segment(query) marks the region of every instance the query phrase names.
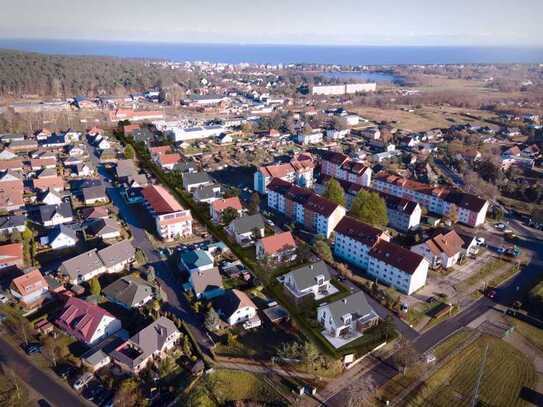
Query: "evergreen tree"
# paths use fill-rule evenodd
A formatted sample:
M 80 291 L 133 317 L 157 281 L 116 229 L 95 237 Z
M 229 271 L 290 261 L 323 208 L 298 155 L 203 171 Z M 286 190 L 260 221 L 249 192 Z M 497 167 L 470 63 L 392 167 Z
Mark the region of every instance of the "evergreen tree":
M 228 225 L 235 219 L 239 216 L 239 215 L 238 211 L 234 208 L 230 207 L 222 211 L 221 217 L 221 221 L 226 225 Z
M 101 286 L 99 281 L 97 277 L 95 277 L 90 280 L 89 285 L 90 291 L 93 296 L 97 297 L 100 295 L 101 291 Z
M 327 188 L 324 195 L 327 199 L 339 205 L 345 206 L 345 194 L 343 189 L 337 180 L 332 179 L 327 183 Z
M 124 155 L 126 159 L 133 159 L 135 156 L 135 151 L 132 145 L 131 144 L 127 144 L 124 150 Z

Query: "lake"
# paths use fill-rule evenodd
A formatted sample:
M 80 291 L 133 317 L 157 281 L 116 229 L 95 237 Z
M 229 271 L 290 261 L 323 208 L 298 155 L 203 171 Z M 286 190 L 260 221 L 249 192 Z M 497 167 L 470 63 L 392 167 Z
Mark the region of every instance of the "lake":
M 339 79 L 348 81 L 349 80 L 353 80 L 373 82 L 385 82 L 404 83 L 404 78 L 394 74 L 390 72 L 323 72 L 319 75 L 329 78 Z

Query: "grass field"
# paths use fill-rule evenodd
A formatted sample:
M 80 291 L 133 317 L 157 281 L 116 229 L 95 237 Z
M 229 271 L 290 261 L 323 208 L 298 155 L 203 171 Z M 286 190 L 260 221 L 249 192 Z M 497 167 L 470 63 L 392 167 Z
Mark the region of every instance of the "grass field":
M 540 351 L 543 352 L 543 329 L 540 329 L 532 325 L 514 318 L 509 318 L 509 320 L 514 326 L 516 332 L 523 336 L 526 340 L 534 346 Z
M 425 383 L 406 398 L 403 405 L 414 407 L 431 405 L 436 407 L 463 406 L 470 406 L 474 388 L 483 356 L 485 346 L 488 345 L 488 352 L 481 383 L 479 400 L 485 405 L 509 407 L 529 405 L 519 398 L 519 393 L 524 386 L 532 388 L 536 381 L 536 372 L 531 362 L 522 354 L 503 341 L 493 337 L 486 336 L 480 338 L 439 370 Z
M 231 402 L 244 401 L 251 401 L 257 403 L 264 403 L 279 406 L 286 405 L 283 398 L 277 391 L 289 391 L 285 388 L 275 389 L 266 383 L 260 375 L 254 374 L 248 372 L 222 369 L 217 370 L 195 387 L 189 399 L 189 404 L 194 406 L 211 407 L 226 405 L 235 405 Z

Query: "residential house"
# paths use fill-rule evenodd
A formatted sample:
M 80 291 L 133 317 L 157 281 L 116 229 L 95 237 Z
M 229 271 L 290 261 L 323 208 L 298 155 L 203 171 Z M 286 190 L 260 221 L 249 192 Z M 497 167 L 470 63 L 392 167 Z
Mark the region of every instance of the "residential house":
M 109 200 L 106 190 L 104 184 L 95 186 L 87 187 L 82 189 L 83 200 L 86 205 L 95 205 L 93 204 L 108 202 Z
M 295 301 L 301 301 L 308 297 L 312 299 L 320 299 L 325 297 L 330 294 L 331 286 L 331 276 L 327 264 L 323 261 L 314 263 L 297 268 L 287 273 L 281 277 L 281 281 L 289 294 L 293 297 Z
M 39 202 L 46 205 L 59 205 L 63 203 L 63 196 L 58 192 L 54 190 L 44 190 L 46 191 L 41 191 L 37 194 L 37 198 L 38 202 Z
M 473 227 L 479 226 L 485 222 L 487 210 L 489 206 L 489 202 L 474 195 L 457 190 L 441 187 L 437 187 L 407 179 L 382 171 L 376 175 L 372 184 L 373 188 L 383 192 L 419 203 L 422 207 L 426 208 L 429 212 L 438 214 L 442 216 L 448 216 L 452 211 L 456 211 L 458 222 Z
M 26 221 L 27 219 L 25 215 L 8 215 L 4 216 L 0 216 L 0 234 L 4 235 L 12 233 L 16 231 L 19 232 L 23 232 L 26 228 Z
M 92 236 L 102 238 L 100 239 L 106 240 L 115 239 L 121 237 L 121 233 L 122 227 L 119 222 L 113 219 L 109 218 L 104 219 L 100 218 L 93 221 L 87 226 L 87 233 Z
M 49 297 L 48 284 L 38 269 L 35 268 L 18 277 L 13 279 L 10 285 L 10 291 L 13 296 L 26 307 L 29 308 L 42 303 L 45 299 Z
M 189 273 L 198 272 L 202 272 L 213 269 L 214 265 L 214 258 L 208 251 L 200 249 L 196 249 L 194 250 L 185 250 L 181 253 L 179 261 L 179 265 L 181 270 L 185 270 Z
M 86 151 L 84 147 L 80 145 L 69 145 L 67 148 L 67 153 L 69 157 L 81 157 L 85 155 Z
M 52 229 L 46 237 L 47 243 L 53 250 L 71 247 L 75 246 L 78 242 L 77 232 L 72 228 L 68 226 L 61 224 Z
M 221 198 L 222 196 L 221 186 L 219 184 L 211 183 L 212 184 L 204 185 L 192 190 L 193 199 L 197 202 L 202 203 L 206 203 L 210 204 L 217 200 Z
M 174 323 L 169 319 L 165 317 L 160 318 L 141 330 L 125 342 L 116 348 L 110 355 L 114 362 L 122 371 L 126 371 L 134 374 L 138 374 L 152 361 L 164 358 L 175 346 L 181 335 Z
M 41 170 L 45 168 L 56 168 L 57 162 L 55 157 L 50 157 L 52 158 L 45 158 L 31 159 L 30 162 L 30 166 L 33 171 L 36 171 Z
M 464 240 L 457 234 L 455 230 L 451 230 L 445 233 L 440 233 L 422 243 L 415 245 L 410 250 L 426 258 L 433 269 L 440 267 L 447 269 L 455 265 L 459 260 L 463 252 Z
M 87 221 L 91 221 L 95 219 L 105 219 L 109 217 L 109 212 L 107 208 L 103 206 L 99 207 L 92 207 L 82 208 L 79 214 L 80 218 L 83 220 Z
M 24 264 L 23 247 L 23 243 L 10 243 L 8 244 L 0 245 L 0 271 L 12 267 L 23 268 Z
M 37 216 L 36 221 L 45 227 L 49 227 L 66 223 L 73 221 L 73 214 L 71 206 L 69 202 L 64 202 L 59 205 L 44 205 L 38 206 L 37 211 Z
M 190 272 L 189 279 L 187 283 L 183 285 L 186 290 L 192 290 L 197 299 L 203 299 L 208 300 L 223 295 L 224 289 L 222 278 L 217 267 L 212 267 L 211 269 L 203 271 L 199 270 Z
M 315 165 L 313 157 L 309 154 L 303 153 L 294 156 L 289 163 L 277 164 L 267 166 L 259 167 L 257 171 L 254 175 L 254 187 L 255 191 L 265 194 L 267 193 L 267 187 L 273 178 L 279 178 L 285 181 L 293 183 L 301 187 L 311 188 L 313 185 L 313 177 Z
M 189 210 L 185 210 L 165 188 L 159 185 L 149 185 L 142 190 L 143 197 L 145 201 L 145 205 L 147 209 L 155 219 L 155 226 L 157 234 L 163 239 L 170 240 L 179 237 L 191 236 L 192 232 L 192 217 Z
M 94 172 L 93 168 L 90 165 L 80 162 L 76 164 L 72 167 L 71 177 L 91 177 Z
M 295 222 L 301 225 L 307 230 L 313 233 L 329 238 L 334 229 L 338 223 L 346 214 L 346 209 L 342 206 L 335 203 L 317 194 L 310 189 L 302 188 L 282 180 L 278 178 L 274 178 L 268 186 L 268 194 L 267 198 L 268 207 L 279 212 Z
M 259 239 L 256 243 L 256 256 L 258 260 L 270 259 L 276 262 L 282 262 L 291 261 L 296 258 L 296 244 L 292 235 L 290 232 L 284 232 Z
M 308 133 L 300 133 L 296 135 L 296 142 L 302 145 L 317 144 L 322 142 L 324 136 L 321 130 L 320 129 L 316 129 Z
M 25 139 L 21 140 L 15 140 L 11 141 L 9 145 L 9 149 L 13 152 L 17 153 L 22 152 L 29 152 L 34 151 L 38 149 L 38 143 L 36 140 L 28 139 Z
M 117 178 L 120 182 L 124 182 L 129 176 L 133 176 L 138 174 L 137 167 L 132 159 L 125 159 L 121 160 L 118 160 L 116 164 L 116 174 Z
M 247 246 L 255 244 L 255 240 L 265 236 L 265 221 L 262 215 L 256 213 L 255 215 L 245 216 L 234 219 L 227 227 L 226 231 L 234 238 L 236 242 L 242 246 Z
M 105 267 L 108 273 L 117 273 L 122 271 L 128 267 L 135 259 L 135 249 L 130 240 L 122 240 L 121 242 L 115 243 L 100 250 L 97 253 Z
M 0 177 L 0 209 L 9 212 L 17 210 L 24 206 L 24 201 L 23 197 L 24 191 L 24 186 L 22 180 L 17 173 L 11 172 L 8 171 Z
M 186 191 L 191 192 L 196 189 L 204 186 L 211 185 L 213 182 L 207 173 L 203 172 L 196 173 L 187 173 L 183 174 L 183 187 Z
M 62 330 L 76 339 L 89 345 L 93 345 L 103 339 L 112 335 L 121 329 L 121 322 L 107 311 L 97 305 L 87 302 L 75 297 L 70 297 L 66 303 L 59 317 L 55 320 L 55 324 Z
M 22 171 L 24 167 L 24 164 L 22 159 L 18 159 L 2 160 L 0 162 L 0 171 Z
M 59 191 L 63 191 L 65 187 L 63 178 L 56 175 L 56 171 L 54 176 L 49 176 L 43 177 L 41 176 L 32 180 L 33 188 L 38 191 L 52 190 Z M 48 169 L 42 170 L 47 171 Z
M 161 168 L 169 170 L 173 170 L 176 164 L 183 160 L 179 153 L 173 153 L 169 154 L 167 153 L 163 153 L 165 154 L 160 154 L 156 156 L 155 160 L 157 164 L 161 166 Z
M 368 329 L 378 324 L 379 316 L 368 303 L 363 291 L 358 291 L 344 298 L 328 304 L 321 305 L 317 310 L 317 319 L 323 328 L 327 336 L 334 338 L 354 339 L 360 336 Z
M 213 307 L 225 324 L 232 327 L 241 324 L 248 327 L 254 327 L 259 326 L 261 322 L 257 314 L 257 307 L 245 293 L 236 289 L 228 290 L 222 296 L 215 298 L 212 302 Z
M 142 307 L 154 298 L 154 292 L 153 288 L 149 283 L 134 275 L 129 275 L 120 278 L 109 285 L 102 290 L 102 295 L 106 297 L 109 301 L 117 304 L 127 309 Z
M 4 161 L 5 160 L 10 160 L 14 159 L 18 157 L 17 154 L 13 153 L 10 149 L 6 147 L 0 153 L 0 160 Z
M 222 214 L 226 209 L 231 208 L 235 210 L 238 214 L 239 217 L 243 214 L 243 210 L 241 202 L 237 196 L 223 199 L 218 199 L 211 203 L 210 208 L 210 215 L 214 223 L 222 223 Z
M 321 174 L 326 175 L 341 180 L 353 183 L 367 187 L 370 186 L 372 178 L 372 172 L 371 168 L 367 167 L 361 162 L 355 161 L 345 154 L 339 152 L 329 151 L 323 151 L 321 155 Z

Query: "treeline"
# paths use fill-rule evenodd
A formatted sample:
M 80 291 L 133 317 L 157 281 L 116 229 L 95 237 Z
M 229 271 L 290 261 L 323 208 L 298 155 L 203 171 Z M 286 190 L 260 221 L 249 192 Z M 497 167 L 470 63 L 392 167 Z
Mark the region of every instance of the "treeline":
M 180 85 L 193 80 L 190 73 L 174 70 L 141 60 L 108 57 L 47 55 L 5 50 L 0 50 L 0 96 L 18 96 L 32 94 L 62 98 L 80 95 L 95 96 L 103 94 L 112 95 L 123 95 L 129 92 L 140 92 L 153 87 L 167 87 L 175 84 Z

